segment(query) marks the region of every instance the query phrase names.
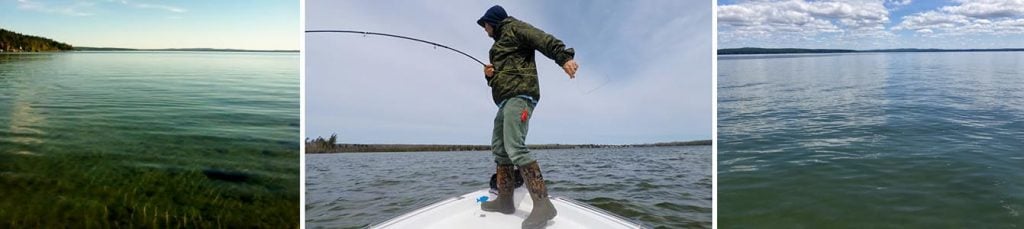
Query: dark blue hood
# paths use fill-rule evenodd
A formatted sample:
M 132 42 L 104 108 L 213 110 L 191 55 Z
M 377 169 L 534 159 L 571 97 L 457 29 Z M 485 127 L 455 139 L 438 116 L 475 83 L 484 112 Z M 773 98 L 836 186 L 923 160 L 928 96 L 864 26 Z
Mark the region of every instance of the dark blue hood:
M 500 22 L 508 17 L 506 11 L 499 5 L 495 5 L 488 9 L 484 15 L 478 20 L 477 19 L 477 24 L 482 27 L 483 27 L 485 23 L 489 24 L 496 29 L 497 29 Z

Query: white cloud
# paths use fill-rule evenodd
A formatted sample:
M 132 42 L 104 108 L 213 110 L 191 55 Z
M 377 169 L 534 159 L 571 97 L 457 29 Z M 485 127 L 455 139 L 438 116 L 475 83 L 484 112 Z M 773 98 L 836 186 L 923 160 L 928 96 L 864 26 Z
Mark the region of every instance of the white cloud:
M 1024 1 L 1018 0 L 956 0 L 961 5 L 941 7 L 941 11 L 947 12 L 953 14 L 962 15 L 974 18 L 993 18 L 1016 17 L 1024 16 Z
M 882 0 L 840 1 L 820 1 L 788 0 L 786 1 L 748 1 L 735 4 L 719 6 L 718 11 L 719 39 L 727 42 L 747 40 L 812 40 L 821 35 L 831 35 L 854 38 L 867 37 L 886 37 L 891 35 L 884 27 L 889 21 L 889 13 Z M 908 1 L 898 1 L 903 3 Z
M 894 6 L 905 6 L 911 4 L 912 0 L 886 0 L 887 3 Z
M 901 23 L 894 27 L 893 31 L 904 30 L 913 31 L 919 35 L 926 36 L 948 36 L 990 34 L 1024 34 L 1024 1 L 1018 0 L 976 0 L 972 1 L 962 0 L 956 0 L 957 5 L 941 7 L 935 10 L 918 13 L 903 17 Z
M 165 10 L 171 12 L 178 13 L 182 13 L 186 12 L 186 10 L 182 8 L 171 6 L 166 5 L 150 4 L 132 3 L 130 4 L 138 8 L 149 9 L 158 9 Z
M 62 5 L 48 4 L 40 1 L 22 0 L 18 0 L 18 9 L 49 13 L 61 14 L 71 16 L 90 16 L 94 14 L 88 11 L 96 4 L 89 2 L 75 2 L 71 4 Z
M 20 9 L 48 13 L 52 13 L 73 16 L 93 16 L 97 10 L 97 2 L 87 1 L 56 2 L 52 2 L 33 0 L 17 0 L 19 10 Z M 104 4 L 118 3 L 141 9 L 157 9 L 175 13 L 183 13 L 187 11 L 186 9 L 179 7 L 167 5 L 132 2 L 125 0 L 114 1 L 112 0 L 98 2 Z

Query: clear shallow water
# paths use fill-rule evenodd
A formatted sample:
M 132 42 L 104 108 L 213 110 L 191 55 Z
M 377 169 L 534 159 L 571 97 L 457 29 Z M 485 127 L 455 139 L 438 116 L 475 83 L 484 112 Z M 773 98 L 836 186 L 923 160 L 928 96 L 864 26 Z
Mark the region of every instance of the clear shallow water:
M 34 54 L 0 54 L 0 187 L 0 210 L 0 226 L 66 225 L 97 226 L 215 226 L 220 225 L 285 226 L 298 224 L 299 57 L 297 53 L 143 52 L 67 52 Z
M 540 164 L 547 182 L 550 195 L 569 197 L 615 213 L 652 227 L 679 228 L 711 228 L 711 146 L 695 146 L 691 147 L 666 147 L 599 149 L 537 150 L 532 152 Z M 493 157 L 490 152 L 476 151 L 457 152 L 351 153 L 306 155 L 306 226 L 312 228 L 356 228 L 386 220 L 438 201 L 488 187 L 490 176 L 494 171 Z
M 934 227 L 947 228 L 1012 228 L 1024 226 L 1024 102 L 1024 52 L 982 52 L 978 53 L 913 53 L 722 57 L 718 61 L 718 153 L 718 221 L 723 228 L 751 227 L 810 228 L 831 227 L 854 228 Z

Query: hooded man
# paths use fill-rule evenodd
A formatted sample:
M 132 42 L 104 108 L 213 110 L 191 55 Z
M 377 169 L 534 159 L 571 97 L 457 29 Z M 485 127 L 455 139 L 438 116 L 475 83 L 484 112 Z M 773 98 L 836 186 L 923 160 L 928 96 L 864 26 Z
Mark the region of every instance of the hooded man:
M 535 51 L 539 51 L 548 58 L 552 59 L 573 79 L 578 66 L 574 60 L 574 50 L 566 47 L 560 40 L 529 24 L 509 16 L 501 6 L 495 5 L 489 9 L 477 22 L 495 42 L 489 51 L 490 64 L 484 67 L 485 78 L 492 91 L 493 100 L 499 109 L 494 122 L 492 142 L 492 151 L 495 156 L 498 196 L 495 200 L 482 203 L 481 210 L 509 214 L 516 212 L 512 197 L 514 189 L 513 167 L 518 166 L 523 177 L 533 203 L 533 209 L 529 216 L 522 222 L 522 228 L 542 228 L 558 214 L 548 197 L 547 190 L 538 163 L 531 157 L 525 143 L 528 126 L 534 108 L 541 98 L 535 60 Z

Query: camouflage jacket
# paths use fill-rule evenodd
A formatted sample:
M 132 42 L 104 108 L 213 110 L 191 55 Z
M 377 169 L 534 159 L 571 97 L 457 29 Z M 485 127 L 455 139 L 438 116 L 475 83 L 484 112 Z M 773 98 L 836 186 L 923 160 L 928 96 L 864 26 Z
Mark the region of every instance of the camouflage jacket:
M 506 99 L 521 95 L 531 96 L 535 101 L 540 101 L 540 91 L 535 60 L 535 50 L 539 51 L 546 56 L 554 61 L 560 66 L 574 57 L 574 49 L 566 48 L 562 41 L 547 33 L 515 18 L 509 17 L 501 21 L 497 29 L 495 41 L 489 52 L 489 59 L 496 69 L 492 78 L 485 77 L 492 90 L 492 96 L 495 104 L 499 104 Z

